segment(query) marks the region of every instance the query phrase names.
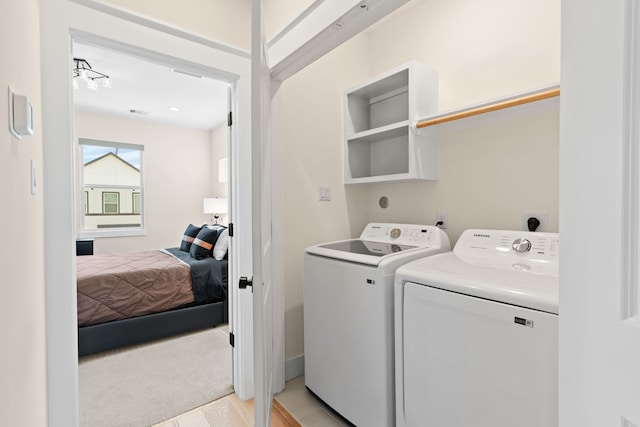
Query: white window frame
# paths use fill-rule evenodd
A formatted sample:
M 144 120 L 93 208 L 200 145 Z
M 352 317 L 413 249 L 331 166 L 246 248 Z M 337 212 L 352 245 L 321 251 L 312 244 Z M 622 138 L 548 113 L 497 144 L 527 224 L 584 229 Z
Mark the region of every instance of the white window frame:
M 120 212 L 120 193 L 116 191 L 103 191 L 102 194 L 102 214 L 119 214 Z M 116 212 L 106 212 L 106 205 L 111 205 L 114 203 L 110 202 L 106 203 L 108 202 L 105 200 L 107 194 L 112 194 L 116 196 L 115 207 L 116 205 Z
M 141 192 L 135 192 L 135 190 L 132 194 L 132 213 L 135 214 L 141 214 L 142 210 L 142 196 Z M 136 212 L 136 199 L 138 199 L 137 203 L 139 207 Z
M 112 141 L 90 139 L 86 138 L 78 138 L 78 180 L 80 199 L 79 201 L 81 209 L 77 210 L 81 213 L 78 220 L 79 228 L 78 236 L 82 238 L 88 237 L 92 238 L 109 237 L 122 237 L 146 235 L 145 227 L 144 178 L 143 170 L 144 166 L 144 146 L 140 144 L 135 144 Z M 92 146 L 118 148 L 140 151 L 140 184 L 139 188 L 140 198 L 140 227 L 120 227 L 93 229 L 85 229 L 85 208 L 89 202 L 85 200 L 84 163 L 84 146 Z M 119 211 L 121 214 L 121 200 L 119 200 Z M 112 186 L 115 190 L 118 187 Z M 104 203 L 102 203 L 102 208 L 104 207 Z

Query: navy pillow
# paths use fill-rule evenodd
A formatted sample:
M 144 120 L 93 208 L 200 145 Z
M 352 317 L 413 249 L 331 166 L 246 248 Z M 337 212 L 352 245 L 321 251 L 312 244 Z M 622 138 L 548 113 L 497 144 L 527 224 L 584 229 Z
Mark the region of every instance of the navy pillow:
M 187 252 L 189 252 L 193 242 L 202 227 L 198 227 L 190 224 L 185 231 L 180 246 L 180 250 Z
M 212 251 L 219 235 L 224 229 L 223 227 L 210 228 L 204 225 L 197 234 L 193 242 L 189 251 L 191 256 L 196 259 L 199 260 L 212 256 Z

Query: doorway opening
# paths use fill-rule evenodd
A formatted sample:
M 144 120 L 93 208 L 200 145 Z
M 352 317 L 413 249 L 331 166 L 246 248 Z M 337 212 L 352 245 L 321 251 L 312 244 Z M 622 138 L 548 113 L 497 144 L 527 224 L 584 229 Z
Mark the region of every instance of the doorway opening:
M 76 228 L 79 238 L 94 239 L 94 254 L 137 253 L 181 246 L 187 225 L 207 226 L 211 214 L 203 209 L 203 200 L 216 197 L 231 201 L 230 181 L 219 176 L 218 164 L 231 156 L 232 135 L 226 119 L 232 109 L 233 79 L 220 71 L 83 33 L 74 35 L 72 49 L 75 66 L 79 61 L 109 79 L 109 85 L 101 85 L 103 77 L 92 79 L 80 72 L 74 77 L 73 142 L 76 155 L 74 195 L 77 215 Z M 198 394 L 209 392 L 227 394 L 233 389 L 229 327 L 222 322 L 215 330 L 197 330 L 164 339 L 82 358 L 79 362 L 81 425 L 97 425 L 87 405 L 123 403 L 121 408 L 107 413 L 120 413 L 130 407 L 139 414 L 142 405 L 134 399 L 144 392 L 129 394 L 116 389 L 124 386 L 118 380 L 110 390 L 108 382 L 124 376 L 133 384 L 139 385 L 150 379 L 159 380 L 173 397 L 180 395 L 178 383 L 187 385 L 192 390 L 194 381 L 177 372 L 191 364 L 190 370 L 204 374 L 203 369 L 215 367 L 215 379 L 208 374 Z M 125 198 L 114 183 L 106 183 L 108 198 L 96 212 L 88 210 L 89 202 L 77 179 L 88 163 L 96 164 L 96 158 L 87 159 L 78 143 L 79 139 L 127 144 L 143 147 L 143 165 L 131 161 L 128 170 L 137 170 L 142 179 L 142 190 L 130 205 L 132 212 L 126 212 Z M 141 424 L 160 422 L 207 401 L 180 399 L 183 407 L 170 408 L 155 391 L 151 400 L 156 404 L 148 411 L 161 419 L 141 419 Z M 116 226 L 108 226 L 110 218 L 118 219 L 133 213 L 143 216 L 135 231 L 115 221 Z M 88 216 L 102 218 L 107 225 L 101 228 L 85 227 Z M 216 222 L 227 225 L 231 214 L 227 209 Z M 227 285 L 235 275 L 230 261 L 227 268 Z M 128 159 L 118 155 L 117 147 L 114 156 L 126 163 Z M 104 418 L 105 408 L 99 408 L 99 417 Z M 231 300 L 227 298 L 228 308 L 232 310 Z M 206 353 L 210 360 L 200 358 Z

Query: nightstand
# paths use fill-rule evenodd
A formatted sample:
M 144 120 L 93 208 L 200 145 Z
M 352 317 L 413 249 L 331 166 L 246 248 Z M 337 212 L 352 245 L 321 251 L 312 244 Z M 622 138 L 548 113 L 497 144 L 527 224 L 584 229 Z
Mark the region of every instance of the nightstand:
M 92 239 L 77 239 L 76 242 L 76 254 L 77 256 L 86 255 L 93 255 L 93 248 L 94 240 Z

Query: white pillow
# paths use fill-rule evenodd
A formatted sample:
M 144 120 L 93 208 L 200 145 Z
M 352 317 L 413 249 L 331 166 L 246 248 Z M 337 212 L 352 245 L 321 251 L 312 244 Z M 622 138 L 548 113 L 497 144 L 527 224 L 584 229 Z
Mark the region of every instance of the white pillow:
M 222 260 L 225 256 L 227 252 L 229 244 L 229 239 L 228 228 L 225 228 L 219 236 L 217 240 L 213 249 L 213 257 L 217 260 Z

